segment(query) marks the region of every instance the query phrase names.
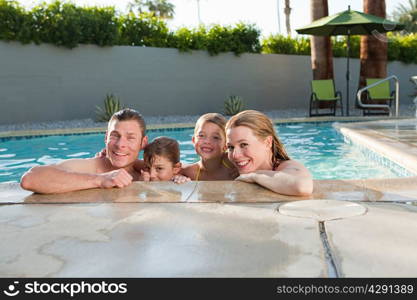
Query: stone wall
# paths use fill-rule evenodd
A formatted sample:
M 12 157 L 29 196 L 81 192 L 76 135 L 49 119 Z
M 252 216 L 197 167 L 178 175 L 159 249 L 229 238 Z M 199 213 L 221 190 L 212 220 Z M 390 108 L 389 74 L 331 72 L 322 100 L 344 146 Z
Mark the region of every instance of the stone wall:
M 224 100 L 230 95 L 238 95 L 242 97 L 247 108 L 262 110 L 293 109 L 307 108 L 310 94 L 310 82 L 312 75 L 309 56 L 302 56 L 267 54 L 244 54 L 238 57 L 231 53 L 210 56 L 204 51 L 194 51 L 190 53 L 181 53 L 176 49 L 122 46 L 102 48 L 90 45 L 77 47 L 71 50 L 48 45 L 23 45 L 19 43 L 0 42 L 0 102 L 2 106 L 0 117 L 0 124 L 94 118 L 96 105 L 102 106 L 106 93 L 113 93 L 119 97 L 124 105 L 135 108 L 147 116 L 161 115 L 202 114 L 208 112 L 222 112 Z M 394 74 L 400 77 L 402 101 L 412 102 L 409 96 L 415 89 L 408 77 L 416 74 L 416 66 L 394 62 L 389 64 L 389 74 Z M 336 88 L 346 94 L 345 77 L 346 59 L 340 58 L 334 60 L 336 79 Z M 359 65 L 358 59 L 351 59 L 351 107 L 353 104 L 358 81 Z

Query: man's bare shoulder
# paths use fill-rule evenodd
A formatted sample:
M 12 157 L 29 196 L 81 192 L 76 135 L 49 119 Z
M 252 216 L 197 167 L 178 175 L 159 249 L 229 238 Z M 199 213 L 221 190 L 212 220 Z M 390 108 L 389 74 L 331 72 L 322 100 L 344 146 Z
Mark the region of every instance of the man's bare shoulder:
M 105 163 L 106 158 L 100 157 L 94 157 L 96 158 L 76 159 L 69 159 L 59 163 L 55 165 L 57 168 L 66 170 L 68 171 L 88 173 L 103 173 L 107 171 L 106 168 L 106 161 Z
M 138 159 L 134 162 L 133 166 L 135 171 L 139 173 L 143 170 L 145 169 L 145 162 L 142 160 Z

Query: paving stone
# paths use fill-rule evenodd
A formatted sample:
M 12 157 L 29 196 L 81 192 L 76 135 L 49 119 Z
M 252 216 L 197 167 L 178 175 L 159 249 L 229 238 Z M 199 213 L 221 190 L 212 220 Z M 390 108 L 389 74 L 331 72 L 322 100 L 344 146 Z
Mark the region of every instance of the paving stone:
M 279 207 L 279 213 L 289 216 L 304 218 L 308 218 L 313 219 L 317 221 L 324 221 L 347 218 L 355 216 L 362 215 L 366 214 L 366 208 L 360 204 L 347 201 L 331 200 L 306 200 L 300 201 L 287 203 L 283 204 Z
M 417 206 L 386 203 L 365 203 L 368 210 L 366 215 L 325 222 L 325 226 L 331 247 L 335 253 L 336 263 L 342 277 L 417 277 L 417 257 L 416 253 L 417 245 Z
M 276 204 L 251 205 L 223 204 L 178 204 L 144 203 L 138 204 L 127 203 L 103 204 L 18 205 L 0 205 L 0 237 L 2 241 L 2 250 L 0 254 L 0 277 L 297 277 L 327 277 L 327 270 L 317 226 L 313 220 L 293 218 L 279 215 L 276 210 Z

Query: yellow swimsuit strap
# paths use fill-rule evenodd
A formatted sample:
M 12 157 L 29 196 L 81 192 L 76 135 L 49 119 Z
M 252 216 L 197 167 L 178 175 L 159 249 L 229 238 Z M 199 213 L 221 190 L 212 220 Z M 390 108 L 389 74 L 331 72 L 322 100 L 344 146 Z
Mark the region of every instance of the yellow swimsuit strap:
M 198 169 L 197 174 L 195 180 L 196 181 L 200 180 L 199 179 L 200 173 L 200 167 L 198 164 Z
M 224 166 L 229 169 L 232 167 L 228 165 L 224 159 L 222 159 L 222 162 L 223 166 Z
M 196 181 L 198 181 L 200 176 L 201 170 L 199 164 L 198 166 L 197 174 L 195 180 Z M 232 167 L 228 165 L 224 159 L 222 159 L 222 165 L 229 169 Z

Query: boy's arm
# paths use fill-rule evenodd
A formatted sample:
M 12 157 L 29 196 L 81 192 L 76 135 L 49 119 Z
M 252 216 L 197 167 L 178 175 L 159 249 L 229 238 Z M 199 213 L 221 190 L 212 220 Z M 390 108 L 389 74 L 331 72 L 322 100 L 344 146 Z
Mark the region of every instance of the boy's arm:
M 61 193 L 100 187 L 100 188 L 123 187 L 131 183 L 132 179 L 131 175 L 127 173 L 124 169 L 121 169 L 101 174 L 97 174 L 97 162 L 102 158 L 96 158 L 92 159 L 73 159 L 65 161 L 56 165 L 38 166 L 34 167 L 23 175 L 20 183 L 22 188 L 38 193 L 48 194 L 57 193 Z

